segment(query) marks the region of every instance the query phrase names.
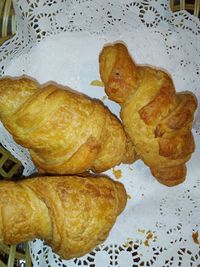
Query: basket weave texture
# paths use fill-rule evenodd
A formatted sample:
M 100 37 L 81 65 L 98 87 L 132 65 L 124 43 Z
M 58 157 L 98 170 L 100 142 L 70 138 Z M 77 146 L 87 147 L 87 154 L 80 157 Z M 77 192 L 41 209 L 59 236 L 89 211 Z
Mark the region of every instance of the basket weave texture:
M 200 0 L 170 0 L 170 7 L 173 12 L 181 10 L 186 10 L 188 11 L 192 14 L 197 17 L 200 17 Z
M 8 39 L 12 37 L 16 30 L 15 18 L 15 14 L 12 2 L 12 0 L 1 0 L 0 3 L 0 45 Z
M 30 255 L 28 245 L 28 243 L 24 243 L 19 245 L 13 245 L 9 246 L 2 243 L 0 243 L 0 266 L 3 267 L 15 267 L 22 266 L 22 263 L 26 263 L 26 267 L 30 267 L 31 265 Z M 12 154 L 3 147 L 0 144 L 0 179 L 6 179 L 4 180 L 13 179 L 19 179 L 22 173 L 23 169 L 22 165 L 16 158 L 12 156 Z
M 19 177 L 21 174 L 23 169 L 22 165 L 17 159 L 13 157 L 11 153 L 6 150 L 1 146 L 0 147 L 0 178 L 8 179 L 15 178 Z

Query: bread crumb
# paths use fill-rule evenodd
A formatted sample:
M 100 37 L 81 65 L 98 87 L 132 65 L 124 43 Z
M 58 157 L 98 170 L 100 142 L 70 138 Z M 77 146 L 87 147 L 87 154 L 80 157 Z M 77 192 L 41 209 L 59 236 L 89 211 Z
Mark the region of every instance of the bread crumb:
M 127 194 L 127 198 L 130 199 L 132 198 L 131 195 Z
M 133 246 L 133 241 L 131 239 L 129 242 L 128 240 L 125 244 L 124 242 L 124 247 L 127 248 L 132 248 Z
M 138 229 L 138 232 L 141 233 L 145 233 L 145 229 Z
M 147 233 L 146 240 L 144 241 L 144 245 L 147 246 L 149 246 L 149 241 L 153 238 L 153 234 L 149 231 Z
M 194 243 L 199 244 L 200 244 L 199 240 L 198 239 L 198 231 L 195 232 L 194 233 L 193 231 L 192 236 Z
M 113 167 L 112 171 L 116 179 L 118 179 L 122 178 L 122 171 L 118 169 L 119 170 L 115 170 Z
M 97 80 L 93 80 L 90 84 L 90 85 L 95 86 L 104 87 L 104 83 L 101 81 Z
M 103 101 L 107 99 L 107 96 L 103 96 L 101 100 Z
M 157 233 L 155 231 L 153 232 L 150 230 L 146 231 L 145 229 L 138 229 L 138 232 L 144 234 L 145 234 L 145 238 L 146 238 L 144 242 L 143 242 L 145 246 L 149 246 L 149 241 L 151 240 L 155 242 L 155 241 L 157 238 L 157 236 L 154 236 L 153 233 Z

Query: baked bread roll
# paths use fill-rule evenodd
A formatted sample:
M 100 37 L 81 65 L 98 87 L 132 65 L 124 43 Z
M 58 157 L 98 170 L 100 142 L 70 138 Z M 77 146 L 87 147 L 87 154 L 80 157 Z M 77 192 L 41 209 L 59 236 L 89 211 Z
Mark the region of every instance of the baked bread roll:
M 18 182 L 4 181 L 0 181 L 0 242 L 7 244 L 16 244 L 38 238 L 44 240 L 61 258 L 68 259 L 78 257 L 90 252 L 99 244 L 103 242 L 107 237 L 116 220 L 117 216 L 124 210 L 127 199 L 126 191 L 121 183 L 112 181 L 111 179 L 104 177 L 92 178 L 94 177 L 63 177 L 43 177 L 28 179 Z
M 172 186 L 183 182 L 186 176 L 186 167 L 185 163 L 189 160 L 195 148 L 194 138 L 191 131 L 194 114 L 197 106 L 197 102 L 195 96 L 188 92 L 176 93 L 171 77 L 167 73 L 162 70 L 147 66 L 142 66 L 135 64 L 128 52 L 127 48 L 122 43 L 118 43 L 104 47 L 99 57 L 100 67 L 100 74 L 105 86 L 105 90 L 110 99 L 117 102 L 121 105 L 121 117 L 127 133 L 130 137 L 135 147 L 136 152 L 141 159 L 150 167 L 152 174 L 156 177 L 158 181 L 168 186 Z
M 10 79 L 12 78 L 4 78 L 0 80 L 0 119 L 17 143 L 29 149 L 34 163 L 41 172 L 53 174 L 73 174 L 82 173 L 92 169 L 95 172 L 102 172 L 122 162 L 132 162 L 135 156 L 133 148 L 126 137 L 123 127 L 117 118 L 98 100 L 91 99 L 84 95 L 74 91 L 67 87 L 62 88 L 55 84 L 50 84 L 43 87 L 36 82 L 26 78 Z

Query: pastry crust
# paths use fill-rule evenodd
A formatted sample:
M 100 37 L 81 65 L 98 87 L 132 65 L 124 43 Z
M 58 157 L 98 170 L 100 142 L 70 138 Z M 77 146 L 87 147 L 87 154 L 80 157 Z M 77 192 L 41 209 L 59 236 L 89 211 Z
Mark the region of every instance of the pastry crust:
M 169 186 L 172 186 L 183 182 L 186 176 L 186 169 L 185 164 L 190 158 L 195 149 L 194 139 L 191 130 L 194 117 L 194 113 L 197 107 L 197 101 L 195 97 L 192 93 L 186 92 L 176 93 L 171 77 L 165 71 L 151 67 L 139 65 L 135 64 L 128 52 L 128 50 L 124 44 L 120 43 L 104 47 L 99 57 L 101 79 L 104 83 L 106 92 L 110 99 L 117 102 L 121 105 L 121 116 L 126 132 L 133 142 L 137 154 L 150 168 L 153 175 L 162 183 Z
M 41 172 L 56 174 L 76 174 L 91 170 L 95 172 L 102 172 L 122 162 L 133 162 L 135 154 L 132 147 L 126 145 L 127 139 L 125 132 L 119 120 L 98 100 L 94 100 L 67 87 L 62 88 L 56 84 L 50 84 L 43 87 L 36 82 L 28 78 L 20 78 L 15 79 L 5 78 L 0 80 L 0 118 L 6 128 L 13 136 L 17 143 L 29 149 L 34 163 Z
M 111 179 L 102 176 L 97 178 L 91 177 L 84 177 L 73 176 L 63 177 L 36 177 L 18 182 L 4 181 L 0 181 L 0 240 L 7 244 L 16 244 L 36 238 L 43 239 L 46 243 L 52 247 L 53 251 L 60 255 L 63 259 L 68 259 L 81 256 L 92 251 L 98 245 L 106 239 L 118 216 L 125 208 L 127 197 L 125 189 L 121 183 L 112 181 Z

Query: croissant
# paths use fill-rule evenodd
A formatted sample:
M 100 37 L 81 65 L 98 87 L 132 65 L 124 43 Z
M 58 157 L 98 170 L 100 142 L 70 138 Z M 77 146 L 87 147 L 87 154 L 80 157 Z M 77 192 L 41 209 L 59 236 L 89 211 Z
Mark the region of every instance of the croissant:
M 125 45 L 121 43 L 117 43 L 113 45 L 105 46 L 100 54 L 99 60 L 100 68 L 100 76 L 105 86 L 105 90 L 110 99 L 121 105 L 121 118 L 127 133 L 130 137 L 135 148 L 138 158 L 142 159 L 145 164 L 149 166 L 152 173 L 160 183 L 170 186 L 178 184 L 184 181 L 186 176 L 186 163 L 190 158 L 195 149 L 194 139 L 191 130 L 195 111 L 197 107 L 197 102 L 195 96 L 188 92 L 184 92 L 176 93 L 171 77 L 165 71 L 147 66 L 137 65 L 132 59 Z
M 132 162 L 135 156 L 135 152 L 127 137 L 119 120 L 98 100 L 91 99 L 84 95 L 74 91 L 67 87 L 63 88 L 53 83 L 42 87 L 36 82 L 28 78 L 23 77 L 18 79 L 4 78 L 0 80 L 0 119 L 17 143 L 29 149 L 33 161 L 40 171 L 52 174 L 73 174 L 82 173 L 92 169 L 95 172 L 101 172 L 121 163 Z
M 52 249 L 55 252 L 64 259 L 68 259 L 81 256 L 92 251 L 95 247 L 106 239 L 118 216 L 125 208 L 127 197 L 125 189 L 121 183 L 112 181 L 112 180 L 104 176 L 96 178 L 92 177 L 64 176 L 58 177 L 39 177 L 23 180 L 19 182 L 4 181 L 0 181 L 0 241 L 6 244 L 15 244 L 37 238 L 44 240 Z

